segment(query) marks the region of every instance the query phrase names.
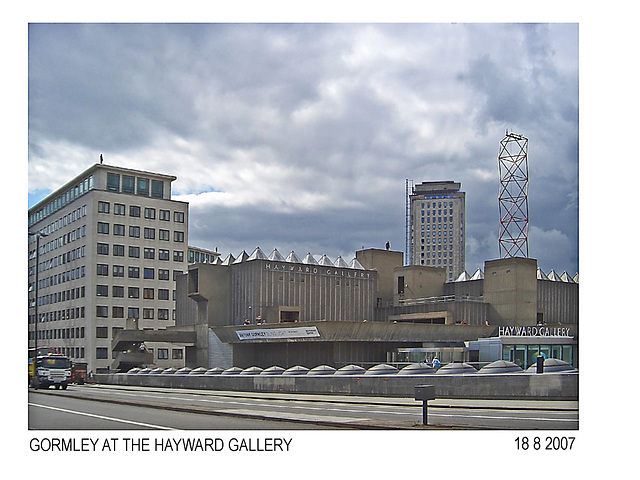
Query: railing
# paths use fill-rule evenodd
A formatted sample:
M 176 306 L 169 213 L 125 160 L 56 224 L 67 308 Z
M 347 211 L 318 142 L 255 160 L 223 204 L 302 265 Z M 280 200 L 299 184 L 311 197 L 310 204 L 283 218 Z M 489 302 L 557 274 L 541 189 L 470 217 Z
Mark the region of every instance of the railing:
M 458 300 L 466 301 L 471 302 L 484 303 L 484 297 L 476 297 L 468 295 L 444 295 L 446 296 L 430 297 L 420 298 L 401 300 L 398 301 L 399 305 L 404 306 L 416 305 L 421 304 L 433 304 L 450 302 Z

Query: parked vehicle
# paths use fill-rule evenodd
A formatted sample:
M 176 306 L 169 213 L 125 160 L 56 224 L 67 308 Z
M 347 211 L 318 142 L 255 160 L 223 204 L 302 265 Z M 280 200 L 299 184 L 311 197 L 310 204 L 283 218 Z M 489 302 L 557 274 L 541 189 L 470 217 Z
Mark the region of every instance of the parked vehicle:
M 47 388 L 53 385 L 57 389 L 61 388 L 66 389 L 71 380 L 71 362 L 68 357 L 60 354 L 49 354 L 30 358 L 30 385 L 35 389 L 42 388 Z

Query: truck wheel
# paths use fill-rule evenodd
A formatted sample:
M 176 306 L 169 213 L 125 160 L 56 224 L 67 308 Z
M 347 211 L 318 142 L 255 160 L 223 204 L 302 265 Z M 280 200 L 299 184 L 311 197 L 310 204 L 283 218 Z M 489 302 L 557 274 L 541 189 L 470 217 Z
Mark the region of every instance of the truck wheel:
M 56 384 L 55 387 L 56 390 L 60 389 L 60 384 Z
M 62 387 L 63 390 L 66 390 L 67 389 L 67 385 L 65 384 L 63 384 Z

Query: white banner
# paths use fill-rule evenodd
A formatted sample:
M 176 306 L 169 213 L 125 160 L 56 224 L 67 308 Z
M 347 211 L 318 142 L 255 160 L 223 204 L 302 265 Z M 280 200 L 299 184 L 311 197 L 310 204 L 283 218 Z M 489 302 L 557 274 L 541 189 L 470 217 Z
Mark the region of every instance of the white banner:
M 320 337 L 317 327 L 313 326 L 314 327 L 277 328 L 275 329 L 257 329 L 236 331 L 239 340 L 270 339 L 304 338 L 315 337 Z

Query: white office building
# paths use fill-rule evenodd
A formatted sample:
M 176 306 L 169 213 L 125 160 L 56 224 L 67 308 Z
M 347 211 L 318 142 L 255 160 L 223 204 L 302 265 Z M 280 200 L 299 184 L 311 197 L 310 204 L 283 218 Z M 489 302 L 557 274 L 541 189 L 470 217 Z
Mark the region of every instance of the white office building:
M 441 181 L 439 182 L 424 182 L 414 186 L 409 196 L 410 241 L 409 264 L 442 268 L 446 269 L 446 281 L 452 281 L 465 271 L 465 192 L 460 192 L 460 184 L 452 181 Z
M 55 191 L 29 210 L 29 347 L 42 347 L 51 347 L 79 362 L 86 362 L 88 371 L 103 372 L 117 368 L 117 354 L 110 348 L 116 331 L 134 323 L 138 329 L 160 330 L 175 324 L 175 275 L 187 271 L 188 255 L 188 203 L 171 200 L 171 184 L 177 177 L 101 164 L 95 164 Z M 153 354 L 153 362 L 158 366 L 172 366 L 184 364 L 184 348 L 170 344 L 145 345 Z

